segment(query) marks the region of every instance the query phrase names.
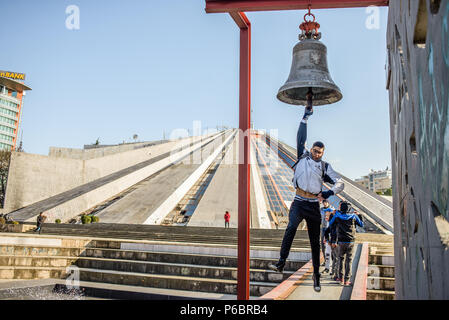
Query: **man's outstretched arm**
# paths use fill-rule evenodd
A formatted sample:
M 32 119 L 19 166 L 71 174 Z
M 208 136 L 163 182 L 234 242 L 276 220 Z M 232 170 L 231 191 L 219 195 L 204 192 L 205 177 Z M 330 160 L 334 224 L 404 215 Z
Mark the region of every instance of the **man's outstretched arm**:
M 305 143 L 307 139 L 307 125 L 308 117 L 312 115 L 313 111 L 306 108 L 305 111 L 304 115 L 300 123 L 297 134 L 297 155 L 298 161 L 300 157 L 301 157 L 305 150 Z

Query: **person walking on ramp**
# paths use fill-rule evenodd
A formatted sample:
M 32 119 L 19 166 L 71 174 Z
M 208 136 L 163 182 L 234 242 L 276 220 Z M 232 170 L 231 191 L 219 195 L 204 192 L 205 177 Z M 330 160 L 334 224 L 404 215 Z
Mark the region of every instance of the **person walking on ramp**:
M 351 285 L 350 279 L 351 275 L 351 265 L 356 230 L 354 223 L 362 227 L 364 226 L 361 216 L 357 213 L 350 213 L 351 205 L 345 201 L 340 202 L 339 212 L 338 210 L 329 222 L 329 229 L 336 223 L 337 237 L 337 254 L 338 258 L 337 267 L 337 278 L 333 278 L 343 285 L 347 286 Z M 343 259 L 345 268 L 344 279 L 343 276 Z
M 269 269 L 278 272 L 283 272 L 284 267 L 291 248 L 292 243 L 299 225 L 304 218 L 306 222 L 312 254 L 313 272 L 314 290 L 318 292 L 321 290 L 319 269 L 320 265 L 320 230 L 321 218 L 319 202 L 329 197 L 342 191 L 344 187 L 341 177 L 332 169 L 331 165 L 321 160 L 324 153 L 325 145 L 321 142 L 315 142 L 309 152 L 305 148 L 305 144 L 307 137 L 307 123 L 308 119 L 313 113 L 313 109 L 306 108 L 297 133 L 297 144 L 298 160 L 293 166 L 294 172 L 293 183 L 296 189 L 296 195 L 291 205 L 289 213 L 289 222 L 284 235 L 281 247 L 279 261 L 275 264 L 270 264 Z M 331 189 L 327 191 L 323 191 L 323 181 L 333 185 Z

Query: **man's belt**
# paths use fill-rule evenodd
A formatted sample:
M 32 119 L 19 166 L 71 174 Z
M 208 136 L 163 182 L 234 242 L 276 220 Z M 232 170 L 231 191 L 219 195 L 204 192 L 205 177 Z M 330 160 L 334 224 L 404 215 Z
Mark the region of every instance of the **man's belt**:
M 314 194 L 303 190 L 299 188 L 296 188 L 296 194 L 304 198 L 313 199 L 317 199 L 318 194 Z

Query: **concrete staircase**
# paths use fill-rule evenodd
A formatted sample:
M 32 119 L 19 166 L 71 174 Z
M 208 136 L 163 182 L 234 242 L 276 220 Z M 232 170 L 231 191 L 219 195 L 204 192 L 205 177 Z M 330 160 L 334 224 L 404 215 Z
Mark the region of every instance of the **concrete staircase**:
M 0 233 L 0 279 L 43 279 L 47 278 L 66 279 L 72 271 L 83 284 L 83 288 L 107 291 L 117 291 L 138 292 L 163 298 L 202 297 L 217 299 L 228 297 L 235 298 L 237 287 L 237 229 L 230 229 L 206 227 L 184 227 L 145 225 L 133 225 L 96 223 L 87 225 L 67 224 L 44 224 L 41 235 L 37 235 L 31 231 L 23 233 Z M 270 291 L 303 266 L 311 258 L 307 231 L 298 229 L 284 273 L 281 275 L 268 270 L 268 264 L 277 261 L 284 230 L 251 229 L 250 294 L 253 298 L 261 296 Z M 391 243 L 391 236 L 360 234 L 361 241 L 373 241 Z M 4 237 L 16 238 L 16 244 L 5 244 Z
M 53 239 L 45 239 L 18 237 L 7 237 L 7 234 L 1 234 L 0 241 L 3 241 L 0 245 L 0 280 L 18 280 L 45 279 L 50 278 L 63 279 L 68 276 L 67 267 L 74 263 L 81 254 L 87 241 L 69 239 L 53 241 Z M 5 237 L 11 243 L 4 243 Z
M 151 226 L 139 231 L 134 224 L 134 231 L 120 230 L 107 230 L 107 226 L 94 226 L 95 232 L 89 231 L 84 233 L 108 235 L 108 239 L 95 237 L 79 238 L 81 231 L 88 231 L 85 225 L 46 225 L 43 230 L 45 234 L 38 236 L 30 233 L 8 235 L 17 240 L 15 244 L 0 244 L 0 280 L 63 279 L 74 276 L 83 283 L 84 288 L 94 288 L 107 285 L 118 287 L 135 287 L 137 292 L 143 288 L 156 292 L 159 298 L 164 295 L 178 298 L 186 295 L 195 298 L 200 293 L 218 294 L 235 296 L 237 291 L 237 265 L 236 248 L 231 230 L 223 230 L 219 233 L 217 228 L 192 228 Z M 250 296 L 258 297 L 270 291 L 304 265 L 307 259 L 288 262 L 282 275 L 268 270 L 268 264 L 278 261 L 272 256 L 278 254 L 278 248 L 254 246 L 250 249 L 258 251 L 250 261 Z M 37 240 L 56 241 L 64 238 L 62 245 L 47 245 L 33 244 Z M 276 236 L 266 238 L 263 242 L 279 246 L 280 240 Z M 111 240 L 112 235 L 130 236 L 130 232 L 133 236 L 133 240 L 116 238 Z M 305 240 L 306 234 L 298 237 L 299 244 Z M 76 233 L 77 238 L 59 234 Z M 307 250 L 301 249 L 299 254 L 308 255 Z M 134 240 L 138 236 L 152 240 Z M 50 231 L 58 235 L 54 236 L 48 235 Z M 3 233 L 0 238 L 9 236 Z M 255 237 L 256 242 L 263 240 Z
M 197 227 L 191 226 L 188 227 L 176 226 L 126 224 L 100 223 L 96 223 L 83 225 L 79 224 L 61 224 L 45 223 L 42 229 L 42 234 L 49 235 L 57 235 L 98 238 L 121 239 L 147 240 L 154 241 L 166 241 L 187 243 L 210 244 L 237 245 L 238 241 L 238 234 L 236 228 Z M 279 250 L 285 230 L 281 229 L 251 229 L 250 246 L 272 247 Z M 292 246 L 294 248 L 309 248 L 309 241 L 307 231 L 302 230 L 298 230 Z M 32 229 L 26 233 L 33 234 Z
M 367 300 L 394 300 L 395 296 L 394 259 L 393 250 L 393 245 L 370 245 L 368 262 L 369 264 L 368 268 L 367 289 Z
M 237 258 L 228 256 L 204 254 L 194 254 L 175 252 L 165 252 L 130 250 L 117 249 L 113 242 L 103 241 L 93 241 L 90 245 L 74 263 L 79 269 L 80 281 L 86 281 L 125 285 L 192 291 L 218 293 L 235 295 L 237 291 Z M 250 296 L 260 296 L 271 290 L 301 267 L 305 262 L 293 261 L 289 262 L 283 274 L 278 274 L 268 270 L 268 264 L 277 261 L 273 259 L 253 258 L 250 264 Z

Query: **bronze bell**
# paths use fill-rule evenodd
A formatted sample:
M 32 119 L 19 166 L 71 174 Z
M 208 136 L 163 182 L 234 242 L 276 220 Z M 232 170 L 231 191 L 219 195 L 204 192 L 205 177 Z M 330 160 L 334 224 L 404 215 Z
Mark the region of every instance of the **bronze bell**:
M 301 25 L 300 29 L 304 32 L 299 36 L 300 42 L 296 44 L 293 50 L 293 59 L 289 77 L 284 85 L 278 91 L 277 98 L 281 101 L 290 104 L 308 106 L 307 92 L 311 89 L 313 95 L 312 104 L 316 106 L 330 104 L 337 102 L 343 98 L 339 87 L 335 84 L 330 75 L 327 62 L 327 47 L 319 40 L 322 34 L 317 32 L 320 24 L 314 22 L 307 21 Z

